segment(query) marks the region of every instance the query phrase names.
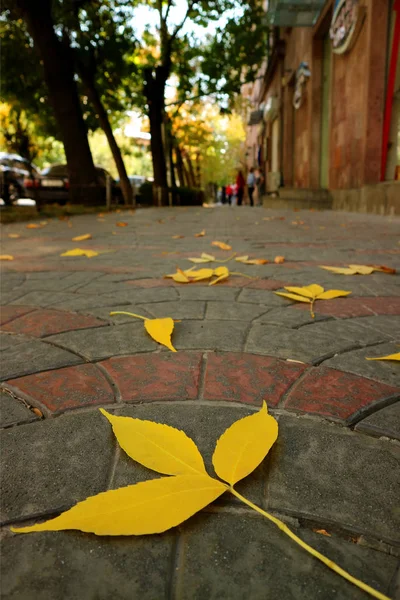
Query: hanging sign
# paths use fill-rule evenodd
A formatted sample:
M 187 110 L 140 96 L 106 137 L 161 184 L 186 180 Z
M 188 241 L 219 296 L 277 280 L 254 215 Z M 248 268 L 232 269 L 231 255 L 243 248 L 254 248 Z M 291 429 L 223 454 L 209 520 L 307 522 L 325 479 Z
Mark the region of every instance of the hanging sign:
M 338 54 L 342 54 L 349 51 L 353 47 L 363 23 L 365 15 L 365 7 L 361 4 L 360 0 L 335 0 L 334 9 L 330 31 L 330 37 L 332 41 L 332 48 L 334 53 Z

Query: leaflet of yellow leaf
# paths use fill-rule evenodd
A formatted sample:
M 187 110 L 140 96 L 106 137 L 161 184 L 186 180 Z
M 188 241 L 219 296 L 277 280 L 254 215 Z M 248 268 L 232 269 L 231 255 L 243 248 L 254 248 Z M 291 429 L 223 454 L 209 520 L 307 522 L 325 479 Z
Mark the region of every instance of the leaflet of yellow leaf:
M 218 241 L 214 241 L 210 244 L 217 247 L 218 247 L 223 250 L 231 250 L 232 248 L 231 246 L 225 243 Z
M 183 431 L 167 425 L 129 417 L 115 416 L 100 408 L 101 413 L 109 420 L 119 444 L 129 457 L 150 469 L 166 475 L 183 475 L 206 474 L 203 458 L 193 440 L 186 435 Z
M 263 460 L 278 437 L 278 422 L 268 414 L 267 405 L 263 402 L 262 408 L 256 413 L 238 420 L 222 434 L 217 442 L 212 461 L 217 475 L 232 486 L 238 481 L 250 474 Z
M 289 286 L 285 287 L 288 291 L 297 294 L 307 297 L 311 299 L 316 298 L 320 294 L 324 292 L 324 288 L 316 284 L 312 284 L 309 286 L 299 287 L 293 286 Z
M 21 235 L 16 233 L 9 233 L 8 236 L 9 238 L 16 239 L 21 237 Z
M 83 241 L 92 239 L 92 235 L 90 234 L 83 234 L 83 235 L 72 238 L 72 241 Z
M 365 359 L 367 360 L 383 360 L 396 361 L 400 361 L 400 352 L 398 353 L 396 353 L 389 355 L 378 357 L 371 357 Z
M 10 255 L 3 254 L 5 255 L 0 255 L 0 260 L 5 261 L 10 261 L 14 260 L 14 256 Z
M 176 350 L 173 346 L 171 342 L 171 336 L 174 329 L 174 322 L 172 318 L 168 317 L 167 318 L 149 319 L 145 319 L 144 324 L 145 328 L 148 333 L 154 340 L 170 349 L 171 351 L 176 352 Z
M 237 257 L 235 260 L 244 264 L 257 265 L 261 265 L 269 263 L 269 260 L 265 259 L 256 259 L 258 258 L 251 259 L 250 260 L 248 256 L 240 256 L 242 257 Z
M 188 258 L 188 260 L 194 263 L 202 263 L 215 262 L 215 257 L 206 253 L 202 253 L 200 257 L 194 257 Z
M 194 270 L 190 272 L 185 271 L 185 275 L 186 275 L 193 281 L 200 281 L 204 280 L 209 279 L 213 276 L 214 272 L 214 269 L 207 268 L 203 268 L 196 271 Z
M 226 279 L 229 277 L 230 273 L 227 267 L 222 266 L 215 269 L 214 268 L 214 273 L 217 277 L 218 278 L 214 280 L 209 283 L 209 285 L 214 285 L 221 281 Z
M 78 530 L 99 535 L 139 535 L 160 533 L 178 525 L 212 502 L 226 491 L 226 485 L 204 474 L 202 475 L 181 475 L 150 480 L 114 490 L 110 490 L 88 498 L 55 518 L 40 524 L 11 530 L 17 533 L 26 533 L 42 531 Z
M 172 239 L 181 239 L 185 237 L 182 235 L 174 235 L 173 234 Z
M 329 290 L 325 291 L 319 295 L 317 297 L 318 300 L 328 300 L 347 296 L 352 293 L 350 291 L 336 290 Z
M 72 250 L 67 251 L 59 256 L 65 257 L 69 257 L 84 256 L 90 258 L 90 257 L 94 257 L 99 255 L 99 252 L 94 251 L 85 249 L 76 248 Z
M 305 297 L 290 293 L 276 292 L 275 291 L 276 295 L 277 295 L 288 298 L 292 300 L 299 301 L 307 303 L 311 303 L 311 299 Z
M 206 232 L 207 231 L 203 230 L 200 232 L 195 234 L 194 237 L 201 237 L 205 236 Z

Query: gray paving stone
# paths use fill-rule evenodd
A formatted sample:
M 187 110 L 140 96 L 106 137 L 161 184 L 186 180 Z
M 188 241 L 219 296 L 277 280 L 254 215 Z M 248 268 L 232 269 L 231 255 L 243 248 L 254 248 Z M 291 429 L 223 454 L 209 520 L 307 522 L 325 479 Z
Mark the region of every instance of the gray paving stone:
M 240 290 L 235 288 L 221 286 L 215 285 L 216 286 L 202 285 L 198 284 L 183 284 L 177 288 L 181 300 L 200 300 L 224 302 L 233 302 L 238 295 Z
M 383 327 L 379 329 L 379 321 L 378 317 L 371 317 L 351 318 L 343 320 L 334 319 L 325 322 L 306 325 L 302 329 L 303 332 L 311 337 L 320 333 L 335 338 L 342 339 L 346 339 L 355 343 L 363 345 L 378 343 L 386 340 L 391 341 L 394 337 Z M 368 327 L 368 323 L 375 323 L 375 327 Z M 395 328 L 395 323 L 393 323 L 393 331 Z
M 2 353 L 1 368 L 1 379 L 4 380 L 19 377 L 41 371 L 79 364 L 84 361 L 76 355 L 65 350 L 44 342 L 35 339 L 31 339 L 22 343 L 17 343 L 14 347 L 10 347 Z
M 389 385 L 400 386 L 400 367 L 398 362 L 392 361 L 368 361 L 365 357 L 376 357 L 388 355 L 399 352 L 399 345 L 395 343 L 387 343 L 348 352 L 343 355 L 336 356 L 324 362 L 324 366 L 327 366 L 384 382 Z
M 205 314 L 205 307 L 206 303 L 202 301 L 189 301 L 182 300 L 180 301 L 166 302 L 146 304 L 140 306 L 141 311 L 146 307 L 149 313 L 156 318 L 168 316 L 174 319 L 203 319 Z
M 389 315 L 375 315 L 377 316 L 365 317 L 361 317 L 356 319 L 352 319 L 351 322 L 356 323 L 361 326 L 376 331 L 385 336 L 388 340 L 393 339 L 400 341 L 400 317 Z
M 57 418 L 3 430 L 1 434 L 2 456 L 1 476 L 2 480 L 2 522 L 11 522 L 59 511 L 69 508 L 76 502 L 106 489 L 108 473 L 113 452 L 113 437 L 105 420 L 97 410 L 89 413 L 62 415 Z
M 59 297 L 56 303 L 54 303 L 54 308 L 63 310 L 78 311 L 83 311 L 89 309 L 103 307 L 112 307 L 115 305 L 128 305 L 132 303 L 125 298 L 121 299 L 114 296 L 105 295 L 103 296 L 94 294 L 85 296 L 83 294 L 64 292 L 62 301 Z
M 281 297 L 276 295 L 273 291 L 268 290 L 264 290 L 250 289 L 244 288 L 240 293 L 238 297 L 238 302 L 245 302 L 258 304 L 265 305 L 269 307 L 284 307 L 289 303 L 285 299 Z
M 105 307 L 82 310 L 81 312 L 85 314 L 89 314 L 112 323 L 118 324 L 125 323 L 132 323 L 137 321 L 133 317 L 126 315 L 116 315 L 110 316 L 110 312 L 119 311 L 135 313 L 146 317 L 151 318 L 155 315 L 152 314 L 142 306 L 125 304 L 121 305 L 105 306 Z M 164 307 L 164 302 L 159 305 Z M 157 304 L 153 305 L 157 307 Z
M 0 332 L 0 349 L 2 352 L 10 348 L 14 348 L 19 345 L 25 342 L 29 342 L 30 338 L 26 336 L 22 335 L 11 334 L 11 333 Z
M 195 441 L 204 459 L 207 470 L 212 476 L 216 476 L 212 464 L 212 457 L 217 439 L 233 422 L 255 412 L 245 407 L 231 407 L 228 411 L 225 407 L 192 405 L 168 404 L 152 404 L 118 409 L 117 414 L 164 423 L 182 430 Z M 136 463 L 122 451 L 111 487 L 116 488 L 152 478 L 157 477 L 158 474 Z M 263 490 L 265 478 L 265 465 L 263 464 L 247 478 L 236 485 L 237 490 L 251 498 L 256 502 L 262 503 Z M 229 495 L 224 495 L 217 503 L 221 505 L 237 503 L 236 499 Z
M 270 509 L 286 512 L 298 517 L 305 517 L 326 525 L 325 530 L 331 522 L 352 531 L 400 544 L 400 514 L 398 510 L 400 471 L 400 447 L 391 441 L 379 440 L 347 430 L 337 425 L 326 425 L 303 419 L 280 417 L 279 422 L 279 436 L 270 458 L 270 470 L 268 474 L 268 505 Z
M 18 299 L 23 296 L 23 292 L 22 294 L 18 290 L 18 286 L 14 289 L 9 291 L 1 289 L 0 292 L 0 305 L 4 305 L 12 303 L 12 304 L 17 303 Z
M 286 600 L 365 600 L 366 594 L 330 570 L 299 547 L 272 524 L 261 517 L 241 514 L 202 514 L 191 518 L 184 529 L 182 554 L 182 566 L 177 575 L 176 587 L 178 596 L 184 600 L 275 600 L 279 599 Z M 390 593 L 392 580 L 396 572 L 397 561 L 394 557 L 336 538 L 330 538 L 297 528 L 295 533 L 351 573 L 384 593 Z
M 76 532 L 62 532 L 60 533 L 37 533 L 30 535 L 15 535 L 2 540 L 2 598 L 9 600 L 54 600 L 61 597 L 65 600 L 87 599 L 106 600 L 110 598 L 121 600 L 140 598 L 144 600 L 167 599 L 167 593 L 172 557 L 174 535 L 170 533 L 159 536 L 122 538 L 101 538 Z
M 238 303 L 238 302 L 226 304 L 219 302 L 208 302 L 206 315 L 206 319 L 215 320 L 232 320 L 245 321 L 249 322 L 266 313 L 271 309 L 266 306 L 259 306 L 249 303 Z
M 124 354 L 133 354 L 139 352 L 149 352 L 157 349 L 157 344 L 150 337 L 145 330 L 142 322 L 136 319 L 132 319 L 133 323 L 120 325 L 104 328 L 96 328 L 69 332 L 48 337 L 47 341 L 56 343 L 91 360 L 98 360 L 112 356 Z
M 400 442 L 400 397 L 399 401 L 374 413 L 357 424 L 355 428 L 358 431 L 366 433 L 378 437 L 383 436 L 399 440 Z
M 239 351 L 243 349 L 248 327 L 248 323 L 235 321 L 214 321 L 210 320 L 202 321 L 184 321 L 180 323 L 176 324 L 173 337 L 173 343 L 177 350 L 200 349 L 218 351 Z
M 61 303 L 67 297 L 73 296 L 71 293 L 65 292 L 34 291 L 30 291 L 32 292 L 19 294 L 15 300 L 8 302 L 14 305 L 22 305 L 31 306 L 46 307 L 57 303 Z
M 39 419 L 38 417 L 20 402 L 5 392 L 0 390 L 0 427 L 6 427 L 17 424 L 28 423 Z
M 306 325 L 328 320 L 330 317 L 316 314 L 314 319 L 312 318 L 310 312 L 298 310 L 292 307 L 288 307 L 284 308 L 271 309 L 267 314 L 261 316 L 255 320 L 255 323 L 262 323 L 281 326 L 289 328 L 298 328 Z

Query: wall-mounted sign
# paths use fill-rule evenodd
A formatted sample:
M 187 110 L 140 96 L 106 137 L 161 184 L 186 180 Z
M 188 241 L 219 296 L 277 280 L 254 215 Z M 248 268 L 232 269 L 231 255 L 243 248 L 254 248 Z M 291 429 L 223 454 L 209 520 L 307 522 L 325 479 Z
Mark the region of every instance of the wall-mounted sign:
M 335 0 L 333 16 L 330 31 L 330 37 L 332 41 L 332 48 L 334 53 L 342 54 L 350 50 L 354 44 L 356 40 L 363 23 L 365 15 L 365 7 L 361 4 L 360 0 Z
M 306 82 L 311 75 L 311 71 L 309 69 L 307 62 L 302 62 L 299 66 L 296 72 L 296 78 L 295 89 L 293 99 L 293 105 L 296 110 L 300 108 L 303 98 L 303 88 Z

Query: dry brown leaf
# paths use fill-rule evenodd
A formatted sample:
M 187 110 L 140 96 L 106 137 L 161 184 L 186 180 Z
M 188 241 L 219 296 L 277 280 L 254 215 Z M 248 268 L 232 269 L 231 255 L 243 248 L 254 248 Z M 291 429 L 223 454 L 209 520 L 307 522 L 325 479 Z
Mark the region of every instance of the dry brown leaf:
M 225 250 L 231 250 L 232 248 L 231 246 L 223 242 L 218 241 L 214 241 L 210 244 L 213 246 L 219 247 L 220 249 Z
M 117 221 L 116 226 L 120 227 L 124 227 L 128 226 L 128 223 L 126 222 L 124 222 L 120 221 L 122 222 L 118 222 Z
M 274 260 L 274 263 L 279 264 L 281 264 L 285 262 L 285 257 L 283 256 L 276 256 Z
M 72 241 L 83 241 L 92 239 L 92 235 L 90 234 L 82 234 L 84 235 L 77 236 L 73 238 L 72 237 Z
M 41 410 L 35 407 L 31 407 L 31 410 L 34 414 L 40 418 L 42 418 L 44 417 L 42 412 L 40 411 Z
M 329 537 L 331 537 L 331 534 L 329 533 L 324 529 L 313 529 L 313 532 Z

